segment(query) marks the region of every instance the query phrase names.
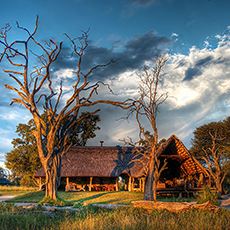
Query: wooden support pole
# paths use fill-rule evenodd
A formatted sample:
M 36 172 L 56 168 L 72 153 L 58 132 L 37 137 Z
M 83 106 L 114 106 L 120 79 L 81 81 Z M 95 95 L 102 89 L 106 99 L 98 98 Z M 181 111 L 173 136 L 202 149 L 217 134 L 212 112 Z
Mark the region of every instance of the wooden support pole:
M 135 178 L 132 178 L 131 189 L 131 191 L 134 191 L 134 186 Z
M 128 191 L 131 192 L 132 190 L 132 177 L 129 177 L 128 186 Z
M 68 191 L 70 190 L 69 177 L 66 177 L 66 185 L 65 190 Z
M 144 192 L 145 184 L 145 178 L 142 178 L 142 190 L 140 191 Z
M 117 176 L 116 181 L 116 186 L 115 184 L 116 191 L 119 191 L 119 187 L 118 182 L 119 178 Z
M 139 184 L 139 190 L 142 191 L 142 178 L 138 178 Z
M 92 187 L 93 177 L 90 177 L 89 192 L 90 191 L 92 190 Z

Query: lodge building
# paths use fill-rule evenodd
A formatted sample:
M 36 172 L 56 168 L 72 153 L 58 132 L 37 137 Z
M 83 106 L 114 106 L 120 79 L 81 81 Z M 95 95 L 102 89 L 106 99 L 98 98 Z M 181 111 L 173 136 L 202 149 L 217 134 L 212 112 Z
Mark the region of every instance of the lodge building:
M 67 191 L 118 191 L 119 189 L 131 191 L 144 191 L 145 177 L 145 171 L 143 165 L 143 161 L 138 160 L 138 155 L 135 154 L 135 148 L 131 147 L 126 147 L 116 146 L 112 147 L 106 146 L 87 146 L 79 147 L 72 147 L 66 155 L 62 158 L 61 181 L 61 187 Z M 207 177 L 207 172 L 202 166 L 189 152 L 182 142 L 173 134 L 167 141 L 160 146 L 157 153 L 160 157 L 161 163 L 167 158 L 167 167 L 162 173 L 157 188 L 159 194 L 172 193 L 176 191 L 187 192 L 199 189 L 202 185 Z M 41 169 L 36 173 L 36 177 L 40 180 L 45 177 L 43 169 Z

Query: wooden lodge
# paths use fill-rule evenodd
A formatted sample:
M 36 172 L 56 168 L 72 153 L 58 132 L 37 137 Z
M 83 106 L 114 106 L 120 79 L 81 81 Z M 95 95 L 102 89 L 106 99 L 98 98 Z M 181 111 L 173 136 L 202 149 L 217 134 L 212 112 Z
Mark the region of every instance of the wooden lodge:
M 130 147 L 122 147 L 118 146 L 114 147 L 100 146 L 95 147 L 89 146 L 85 147 L 72 147 L 68 153 L 62 158 L 61 183 L 61 187 L 65 189 L 65 191 L 118 191 L 119 189 L 131 191 L 144 191 L 145 177 L 145 173 L 142 162 L 136 161 L 137 155 L 134 154 L 136 148 Z M 158 193 L 173 193 L 176 191 L 187 192 L 201 187 L 205 180 L 207 173 L 197 160 L 192 157 L 187 149 L 179 139 L 174 134 L 158 149 L 158 153 L 162 162 L 167 158 L 167 168 L 163 171 L 158 184 Z M 45 176 L 43 170 L 39 170 L 36 174 L 36 177 L 40 179 Z

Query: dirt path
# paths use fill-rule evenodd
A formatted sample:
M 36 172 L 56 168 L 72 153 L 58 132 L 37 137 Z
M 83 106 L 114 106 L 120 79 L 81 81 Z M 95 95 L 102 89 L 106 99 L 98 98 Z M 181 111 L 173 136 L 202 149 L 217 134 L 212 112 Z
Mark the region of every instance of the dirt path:
M 0 196 L 0 202 L 7 201 L 16 197 L 15 195 L 2 195 L 4 196 Z
M 228 195 L 222 198 L 225 198 L 222 200 L 220 200 L 220 205 L 223 209 L 224 208 L 230 209 L 230 195 Z

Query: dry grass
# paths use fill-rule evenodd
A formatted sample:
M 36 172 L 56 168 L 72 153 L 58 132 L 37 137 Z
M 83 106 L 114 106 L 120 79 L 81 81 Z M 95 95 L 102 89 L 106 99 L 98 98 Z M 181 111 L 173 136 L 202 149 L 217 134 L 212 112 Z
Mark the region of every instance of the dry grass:
M 38 189 L 36 188 L 31 187 L 15 186 L 0 186 L 0 196 L 7 195 L 23 195 L 31 193 L 32 191 L 36 191 Z
M 99 230 L 129 229 L 140 230 L 144 229 L 171 230 L 179 230 L 183 229 L 188 230 L 193 229 L 198 230 L 202 229 L 213 230 L 224 230 L 229 228 L 230 211 L 224 210 L 220 210 L 216 212 L 192 210 L 177 214 L 166 211 L 154 211 L 150 214 L 144 210 L 132 208 L 122 208 L 114 210 L 107 210 L 88 206 L 82 208 L 78 211 L 73 212 L 61 211 L 57 211 L 48 213 L 44 213 L 41 209 L 25 210 L 10 205 L 0 204 L 0 230 L 21 229 L 25 230 L 30 229 L 42 229 L 57 230 L 59 229 L 64 230 L 69 229 L 92 230 L 96 229 Z
M 199 211 L 193 210 L 186 212 L 177 214 L 171 213 L 167 211 L 155 211 L 150 214 L 141 209 L 128 208 L 111 211 L 105 210 L 90 211 L 85 215 L 81 217 L 66 220 L 61 222 L 59 226 L 60 229 L 72 229 L 91 230 L 95 229 L 100 230 L 107 229 L 105 230 L 120 229 L 133 229 L 144 230 L 148 229 L 167 230 L 172 230 L 170 229 L 179 230 L 188 230 L 193 229 L 197 230 L 204 229 L 213 229 L 217 230 L 228 229 L 228 220 L 230 217 L 230 211 L 222 210 L 217 213 L 206 211 Z
M 35 191 L 39 189 L 32 187 L 18 186 L 0 186 L 0 191 Z

